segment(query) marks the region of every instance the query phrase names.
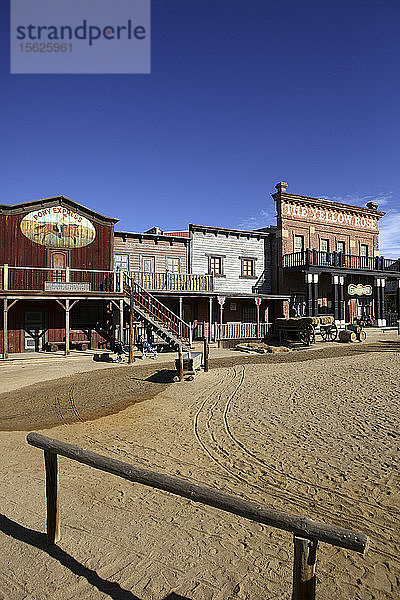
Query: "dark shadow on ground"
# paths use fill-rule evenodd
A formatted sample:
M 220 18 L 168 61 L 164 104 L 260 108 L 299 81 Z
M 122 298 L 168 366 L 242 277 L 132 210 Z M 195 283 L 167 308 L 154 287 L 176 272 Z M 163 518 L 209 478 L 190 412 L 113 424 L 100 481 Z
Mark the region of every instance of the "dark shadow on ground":
M 161 384 L 166 384 L 173 383 L 174 378 L 177 374 L 177 370 L 167 369 L 161 369 L 147 377 L 139 378 L 141 377 L 131 377 L 131 379 L 138 381 L 154 383 Z
M 87 580 L 89 584 L 95 587 L 101 592 L 107 595 L 114 600 L 142 600 L 128 590 L 123 589 L 118 583 L 109 581 L 100 577 L 96 571 L 88 568 L 79 562 L 73 557 L 56 545 L 47 545 L 45 534 L 36 531 L 23 526 L 10 519 L 4 515 L 0 514 L 0 529 L 3 533 L 42 551 L 57 561 L 76 575 L 83 577 Z M 164 600 L 191 600 L 171 592 Z
M 44 552 L 57 561 L 76 575 L 83 577 L 93 586 L 102 592 L 108 595 L 114 600 L 142 600 L 129 591 L 124 589 L 117 583 L 109 581 L 100 577 L 97 572 L 84 566 L 62 549 L 55 545 L 46 545 L 46 536 L 42 533 L 25 527 L 11 520 L 4 515 L 0 515 L 0 531 L 10 536 Z
M 177 371 L 176 370 L 166 369 L 162 369 L 153 374 L 146 379 L 146 381 L 153 383 L 162 383 L 166 384 L 169 383 L 173 383 L 173 378 L 177 375 Z

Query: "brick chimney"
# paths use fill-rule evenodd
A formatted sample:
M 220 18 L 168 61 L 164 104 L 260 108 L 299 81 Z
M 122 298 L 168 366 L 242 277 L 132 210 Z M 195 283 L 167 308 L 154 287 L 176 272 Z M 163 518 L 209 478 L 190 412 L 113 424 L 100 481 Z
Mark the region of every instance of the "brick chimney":
M 280 193 L 285 193 L 288 187 L 288 184 L 285 182 L 279 182 L 275 187 L 278 191 Z

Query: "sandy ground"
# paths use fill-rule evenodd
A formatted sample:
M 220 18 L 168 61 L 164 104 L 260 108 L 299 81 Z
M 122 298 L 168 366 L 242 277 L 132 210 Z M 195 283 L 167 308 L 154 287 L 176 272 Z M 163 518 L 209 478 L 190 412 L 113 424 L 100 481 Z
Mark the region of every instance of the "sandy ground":
M 26 430 L 55 425 L 43 433 L 134 464 L 184 478 L 276 508 L 362 531 L 370 535 L 370 547 L 365 557 L 320 543 L 317 566 L 319 599 L 395 599 L 400 597 L 400 504 L 398 466 L 400 445 L 398 423 L 400 399 L 400 344 L 398 336 L 386 335 L 370 344 L 334 345 L 327 349 L 272 356 L 248 357 L 228 352 L 213 359 L 212 369 L 192 382 L 169 384 L 173 365 L 150 363 L 93 371 L 39 383 L 0 395 L 1 500 L 0 531 L 0 598 L 5 600 L 82 599 L 160 600 L 289 599 L 291 591 L 292 535 L 133 483 L 60 458 L 62 540 L 57 547 L 46 547 L 43 536 L 45 518 L 43 452 L 25 444 Z M 84 419 L 118 408 L 120 412 L 88 421 Z M 122 399 L 114 406 L 116 389 Z

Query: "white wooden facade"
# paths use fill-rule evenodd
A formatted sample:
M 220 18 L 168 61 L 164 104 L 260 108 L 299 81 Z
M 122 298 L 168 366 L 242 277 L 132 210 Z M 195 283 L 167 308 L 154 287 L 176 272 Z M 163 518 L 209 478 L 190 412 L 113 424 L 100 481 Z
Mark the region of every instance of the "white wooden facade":
M 214 292 L 228 295 L 237 293 L 250 295 L 256 293 L 271 294 L 271 266 L 270 235 L 264 232 L 244 231 L 240 230 L 203 226 L 190 224 L 189 229 L 191 235 L 190 248 L 190 267 L 191 273 L 201 275 L 214 274 Z

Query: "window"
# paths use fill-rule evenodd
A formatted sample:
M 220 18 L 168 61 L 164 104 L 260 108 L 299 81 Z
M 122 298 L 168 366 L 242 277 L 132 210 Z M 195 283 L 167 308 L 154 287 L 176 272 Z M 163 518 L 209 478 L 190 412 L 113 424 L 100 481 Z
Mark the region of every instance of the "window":
M 244 277 L 254 277 L 255 275 L 255 259 L 253 258 L 241 258 L 241 276 Z
M 153 256 L 142 256 L 141 260 L 142 264 L 142 272 L 149 273 L 153 273 L 155 270 L 155 257 Z
M 253 323 L 257 322 L 257 309 L 255 303 L 247 303 L 242 305 L 242 321 L 245 323 Z
M 167 257 L 166 260 L 166 268 L 169 272 L 174 273 L 180 273 L 180 258 L 178 257 Z
M 360 256 L 363 257 L 368 257 L 368 245 L 364 244 L 360 244 Z
M 329 252 L 329 240 L 327 239 L 320 239 L 320 251 L 323 252 Z
M 219 256 L 210 256 L 209 259 L 209 274 L 212 274 L 218 276 L 222 276 L 223 274 L 223 257 Z
M 302 252 L 304 249 L 304 236 L 298 235 L 294 235 L 294 252 Z
M 343 241 L 337 241 L 337 252 L 345 254 L 345 242 Z
M 114 269 L 117 270 L 128 271 L 129 269 L 129 256 L 126 254 L 115 254 L 114 257 Z

